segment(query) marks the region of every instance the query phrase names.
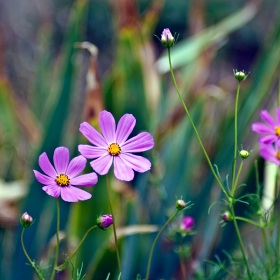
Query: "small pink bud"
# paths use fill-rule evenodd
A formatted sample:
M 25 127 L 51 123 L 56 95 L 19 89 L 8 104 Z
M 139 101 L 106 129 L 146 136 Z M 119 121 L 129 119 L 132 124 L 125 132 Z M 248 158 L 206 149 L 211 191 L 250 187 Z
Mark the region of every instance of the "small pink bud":
M 24 228 L 31 226 L 33 222 L 33 218 L 26 212 L 21 216 L 20 221 L 23 227 L 26 227 Z
M 192 229 L 194 225 L 194 219 L 192 217 L 188 216 L 186 217 L 185 217 L 180 226 L 181 230 L 186 232 L 190 232 Z
M 180 199 L 181 200 L 177 200 L 176 203 L 176 208 L 179 210 L 183 210 L 186 206 L 187 205 L 184 200 Z
M 175 44 L 175 40 L 170 31 L 168 28 L 165 28 L 162 33 L 161 37 L 161 41 L 164 46 L 166 47 L 170 47 L 174 45 Z
M 109 214 L 104 215 L 100 216 L 97 219 L 97 226 L 101 229 L 105 229 L 112 225 L 113 223 L 113 216 Z
M 232 221 L 232 216 L 230 212 L 228 211 L 227 211 L 222 214 L 222 218 L 225 223 L 227 223 L 231 221 Z

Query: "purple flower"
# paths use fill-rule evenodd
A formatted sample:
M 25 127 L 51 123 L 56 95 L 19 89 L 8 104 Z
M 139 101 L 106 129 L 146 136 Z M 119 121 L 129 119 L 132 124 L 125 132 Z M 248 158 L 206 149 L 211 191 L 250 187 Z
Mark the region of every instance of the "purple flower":
M 37 171 L 33 170 L 36 178 L 39 182 L 45 185 L 42 189 L 48 194 L 56 198 L 60 196 L 65 201 L 72 202 L 76 202 L 80 200 L 86 200 L 91 198 L 91 194 L 75 187 L 73 185 L 86 187 L 87 186 L 91 186 L 96 184 L 98 180 L 96 173 L 93 172 L 91 173 L 78 176 L 84 169 L 86 165 L 86 159 L 82 156 L 78 156 L 74 158 L 69 162 L 69 150 L 64 147 L 60 147 L 55 149 L 53 159 L 54 163 L 54 167 L 52 166 L 46 153 L 41 154 L 39 158 L 39 165 L 46 175 L 44 175 Z
M 260 155 L 266 160 L 274 163 L 279 166 L 280 164 L 280 141 L 278 141 L 273 144 L 265 144 L 260 141 L 259 140 L 260 148 Z
M 109 214 L 105 214 L 107 215 L 103 215 L 97 218 L 97 226 L 102 229 L 106 229 L 107 228 L 113 224 L 113 216 Z
M 260 116 L 262 119 L 266 124 L 260 123 L 256 123 L 252 124 L 252 130 L 260 134 L 264 135 L 266 135 L 261 137 L 261 142 L 268 144 L 275 142 L 279 139 L 280 135 L 280 108 L 278 108 L 276 112 L 276 122 L 273 118 L 266 110 L 261 111 Z
M 192 217 L 188 216 L 186 216 L 182 222 L 180 227 L 182 231 L 188 232 L 191 231 L 194 225 L 194 219 Z
M 79 145 L 78 149 L 83 156 L 90 159 L 95 159 L 90 163 L 92 167 L 98 174 L 103 175 L 107 174 L 112 164 L 114 164 L 114 174 L 119 180 L 130 181 L 134 178 L 134 170 L 138 172 L 144 172 L 150 169 L 151 165 L 150 161 L 143 157 L 131 153 L 142 152 L 151 149 L 154 145 L 153 137 L 149 133 L 145 132 L 140 133 L 136 136 L 128 140 L 127 139 L 135 126 L 136 120 L 132 114 L 126 114 L 121 117 L 116 128 L 115 120 L 111 113 L 106 111 L 102 111 L 99 116 L 99 123 L 103 136 L 87 122 L 83 122 L 80 126 L 80 132 L 95 146 L 87 145 Z
M 172 35 L 172 34 L 168 28 L 165 28 L 162 33 L 161 37 L 161 41 L 164 46 L 169 47 L 173 46 L 175 42 L 175 40 L 173 36 Z

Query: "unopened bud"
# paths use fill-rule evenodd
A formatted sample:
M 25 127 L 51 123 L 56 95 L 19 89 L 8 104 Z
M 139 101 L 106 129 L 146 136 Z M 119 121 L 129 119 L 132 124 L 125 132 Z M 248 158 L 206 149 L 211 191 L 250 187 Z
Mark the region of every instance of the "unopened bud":
M 231 221 L 232 221 L 232 216 L 230 212 L 228 211 L 227 211 L 222 214 L 222 218 L 225 223 L 227 223 Z
M 179 210 L 183 210 L 187 205 L 184 200 L 180 199 L 181 200 L 177 200 L 176 203 L 176 208 Z
M 247 74 L 243 71 L 241 71 L 233 70 L 234 75 L 237 81 L 238 80 L 240 82 L 246 79 L 249 74 L 249 73 Z
M 186 217 L 185 217 L 180 226 L 180 229 L 185 232 L 190 232 L 192 229 L 194 225 L 194 219 L 192 217 L 188 216 Z
M 26 212 L 21 216 L 20 221 L 23 227 L 27 228 L 27 227 L 31 226 L 33 222 L 33 218 Z
M 239 153 L 240 157 L 243 159 L 245 159 L 249 157 L 250 153 L 246 150 L 241 150 Z
M 168 28 L 165 28 L 162 33 L 161 38 L 161 43 L 166 47 L 170 47 L 174 45 L 175 44 L 175 40 L 173 36 L 172 35 L 172 34 Z
M 100 216 L 97 219 L 97 226 L 101 229 L 105 229 L 112 225 L 113 223 L 113 216 L 109 214 L 104 215 Z

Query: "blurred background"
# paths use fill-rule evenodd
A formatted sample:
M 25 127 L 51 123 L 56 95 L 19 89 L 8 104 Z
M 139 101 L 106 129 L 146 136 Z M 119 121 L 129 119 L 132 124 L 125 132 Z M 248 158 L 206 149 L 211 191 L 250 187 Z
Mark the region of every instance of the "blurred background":
M 78 155 L 77 144 L 88 143 L 79 131 L 79 124 L 86 120 L 98 129 L 98 114 L 104 109 L 111 111 L 117 120 L 125 113 L 132 113 L 138 120 L 132 136 L 146 130 L 154 136 L 156 146 L 144 155 L 152 161 L 151 172 L 136 175 L 132 182 L 120 182 L 111 173 L 111 185 L 117 226 L 124 232 L 120 241 L 123 279 L 136 279 L 137 274 L 145 276 L 150 248 L 156 233 L 150 232 L 147 225 L 162 226 L 174 209 L 175 201 L 180 198 L 194 203 L 191 209 L 181 213 L 159 239 L 153 257 L 150 279 L 182 279 L 178 254 L 178 240 L 169 234 L 170 230 L 179 225 L 185 215 L 194 217 L 196 234 L 179 242 L 188 247 L 184 261 L 188 276 L 197 279 L 211 279 L 213 272 L 205 260 L 214 260 L 216 253 L 222 259 L 226 259 L 223 249 L 232 253 L 236 248 L 235 234 L 231 224 L 223 228 L 219 223 L 225 206 L 216 204 L 208 215 L 209 205 L 223 197 L 213 177 L 180 102 L 171 79 L 166 50 L 154 35 L 160 36 L 163 29 L 168 28 L 179 35 L 177 44 L 171 49 L 172 61 L 179 87 L 211 159 L 216 164 L 223 179 L 230 173 L 233 156 L 233 125 L 235 94 L 237 86 L 232 69 L 244 70 L 251 73 L 241 87 L 239 118 L 239 146 L 254 151 L 245 163 L 242 179 L 248 186 L 239 190 L 244 193 L 255 192 L 253 160 L 258 157 L 257 136 L 251 132 L 251 123 L 259 120 L 259 109 L 265 109 L 274 113 L 277 105 L 280 53 L 280 2 L 276 0 L 261 1 L 181 0 L 75 0 L 46 1 L 40 0 L 0 0 L 0 243 L 0 279 L 33 279 L 33 272 L 22 251 L 19 240 L 21 229 L 18 218 L 26 210 L 36 222 L 25 232 L 25 244 L 30 256 L 46 270 L 46 280 L 51 273 L 56 220 L 55 200 L 44 192 L 40 183 L 34 180 L 32 169 L 40 170 L 37 157 L 45 151 L 51 159 L 56 146 L 67 146 L 73 156 Z M 61 200 L 61 236 L 65 236 L 61 243 L 60 263 L 68 257 L 84 234 L 95 222 L 98 215 L 110 212 L 104 176 L 99 176 L 98 184 L 88 189 L 92 194 L 92 200 L 71 204 Z M 90 233 L 75 260 L 75 265 L 87 275 L 85 279 L 105 279 L 110 272 L 110 279 L 117 279 L 117 265 L 111 230 L 95 230 Z M 258 237 L 254 228 L 241 225 L 243 238 L 257 247 Z M 71 279 L 70 269 L 57 275 L 56 279 Z M 235 210 L 240 214 L 250 215 L 248 209 L 243 206 Z M 259 160 L 259 170 L 262 184 L 263 162 Z M 137 230 L 131 230 L 131 225 L 141 225 Z

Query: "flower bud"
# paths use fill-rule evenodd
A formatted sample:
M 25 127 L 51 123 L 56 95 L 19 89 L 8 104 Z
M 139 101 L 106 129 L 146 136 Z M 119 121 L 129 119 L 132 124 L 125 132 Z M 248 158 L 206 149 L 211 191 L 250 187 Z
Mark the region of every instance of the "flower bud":
M 113 223 L 113 216 L 109 214 L 104 215 L 100 216 L 97 219 L 97 226 L 101 229 L 105 229 L 112 225 Z
M 192 217 L 188 216 L 186 217 L 185 217 L 180 226 L 180 229 L 185 232 L 190 232 L 192 229 L 194 225 L 194 219 Z
M 245 158 L 249 157 L 250 153 L 246 150 L 241 150 L 239 153 L 239 154 L 242 159 L 247 159 Z
M 184 200 L 180 199 L 181 200 L 177 200 L 176 203 L 176 208 L 179 210 L 183 210 L 187 205 Z
M 249 74 L 249 73 L 247 74 L 243 71 L 241 71 L 233 70 L 234 75 L 237 81 L 238 80 L 240 82 L 246 79 Z
M 162 33 L 161 38 L 161 43 L 166 47 L 170 47 L 174 45 L 175 44 L 175 40 L 170 31 L 168 28 L 165 28 Z
M 33 218 L 26 212 L 21 216 L 20 220 L 20 224 L 21 222 L 22 226 L 26 228 L 32 225 L 33 221 Z
M 231 213 L 228 211 L 227 211 L 222 214 L 222 218 L 225 223 L 227 223 L 231 221 L 232 221 L 233 218 L 232 217 Z

